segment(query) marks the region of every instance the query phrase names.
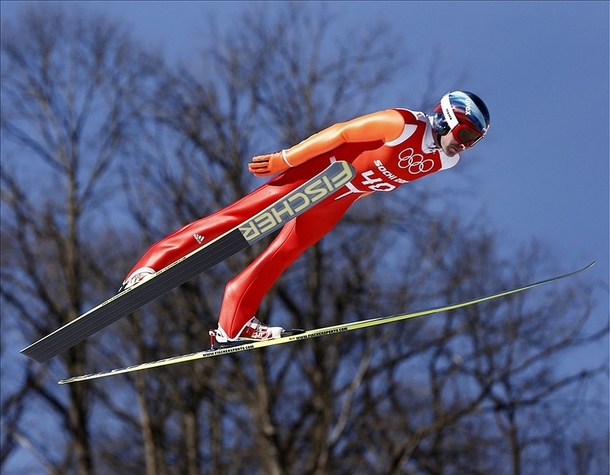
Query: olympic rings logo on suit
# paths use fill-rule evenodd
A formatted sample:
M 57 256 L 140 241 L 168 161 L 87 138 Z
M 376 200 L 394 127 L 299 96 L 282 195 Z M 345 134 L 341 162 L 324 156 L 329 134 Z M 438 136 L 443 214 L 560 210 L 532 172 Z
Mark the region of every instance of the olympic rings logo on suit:
M 435 164 L 434 160 L 430 158 L 424 158 L 424 156 L 420 154 L 415 154 L 413 148 L 407 148 L 399 153 L 398 158 L 398 167 L 402 169 L 407 169 L 411 175 L 416 175 L 429 172 L 433 169 Z

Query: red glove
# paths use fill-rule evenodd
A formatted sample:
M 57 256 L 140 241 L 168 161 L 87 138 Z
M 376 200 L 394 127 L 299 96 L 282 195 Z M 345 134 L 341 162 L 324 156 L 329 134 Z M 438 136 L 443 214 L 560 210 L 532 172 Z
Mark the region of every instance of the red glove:
M 258 177 L 263 177 L 282 172 L 291 167 L 291 165 L 286 161 L 282 151 L 264 155 L 255 156 L 248 165 L 249 171 Z

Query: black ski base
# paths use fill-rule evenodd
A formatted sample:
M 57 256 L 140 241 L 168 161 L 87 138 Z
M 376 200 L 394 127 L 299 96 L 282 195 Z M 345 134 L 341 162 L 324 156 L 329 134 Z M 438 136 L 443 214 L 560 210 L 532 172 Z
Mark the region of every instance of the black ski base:
M 204 249 L 183 262 L 176 263 L 157 273 L 154 277 L 116 295 L 95 308 L 21 351 L 25 355 L 39 363 L 43 363 L 121 318 L 155 299 L 166 292 L 184 283 L 239 251 L 248 247 L 248 243 L 239 230 L 235 229 L 220 239 L 211 243 Z

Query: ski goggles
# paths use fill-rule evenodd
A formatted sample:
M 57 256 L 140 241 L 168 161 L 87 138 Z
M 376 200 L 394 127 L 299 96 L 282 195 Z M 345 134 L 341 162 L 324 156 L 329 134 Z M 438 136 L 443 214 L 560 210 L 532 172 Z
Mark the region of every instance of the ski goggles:
M 457 142 L 466 147 L 469 148 L 475 145 L 478 141 L 482 139 L 484 135 L 483 133 L 477 130 L 466 124 L 460 123 L 452 129 L 453 135 Z

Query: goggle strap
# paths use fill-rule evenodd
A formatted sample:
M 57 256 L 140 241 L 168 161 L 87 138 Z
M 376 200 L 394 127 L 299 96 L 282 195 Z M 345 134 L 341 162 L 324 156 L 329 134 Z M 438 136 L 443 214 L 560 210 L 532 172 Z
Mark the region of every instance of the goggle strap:
M 459 122 L 453 111 L 453 109 L 450 101 L 449 94 L 447 94 L 441 98 L 441 106 L 443 114 L 451 130 L 459 124 Z

